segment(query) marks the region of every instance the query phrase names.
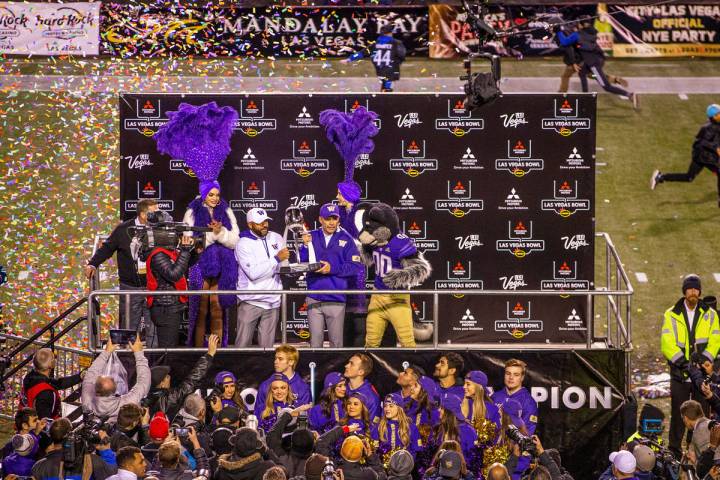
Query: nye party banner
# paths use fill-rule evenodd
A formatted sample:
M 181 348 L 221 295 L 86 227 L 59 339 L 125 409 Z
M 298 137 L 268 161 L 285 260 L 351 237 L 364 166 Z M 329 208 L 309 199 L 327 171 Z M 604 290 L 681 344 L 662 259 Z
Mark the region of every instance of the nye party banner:
M 402 39 L 409 55 L 427 55 L 427 7 L 390 8 L 352 7 L 300 7 L 290 8 L 271 6 L 264 8 L 226 8 L 214 6 L 194 6 L 190 4 L 166 4 L 104 3 L 102 9 L 102 53 L 121 56 L 188 55 L 270 57 L 324 57 L 347 56 L 372 44 L 385 24 L 393 24 L 396 38 Z
M 39 55 L 97 55 L 99 51 L 99 20 L 100 2 L 64 3 L 32 3 L 0 2 L 0 54 Z
M 631 6 L 607 5 L 600 4 L 599 11 L 607 11 L 610 15 L 601 15 L 612 27 L 612 34 L 609 47 L 613 55 L 620 57 L 691 56 L 720 56 L 720 5 L 674 4 Z
M 506 95 L 470 114 L 463 109 L 461 96 L 438 94 L 342 95 L 335 94 L 195 95 L 127 94 L 120 97 L 120 142 L 121 218 L 133 218 L 138 199 L 153 198 L 178 221 L 198 191 L 198 180 L 183 162 L 158 153 L 153 135 L 182 101 L 197 105 L 212 101 L 235 108 L 239 115 L 231 142 L 232 150 L 219 177 L 223 196 L 243 227 L 248 209 L 262 206 L 274 219 L 270 229 L 283 233 L 285 208 L 299 206 L 309 227 L 317 229 L 319 206 L 334 199 L 344 164 L 319 123 L 320 111 L 331 108 L 350 113 L 361 105 L 379 114 L 374 152 L 357 159 L 355 178 L 362 187 L 364 201 L 389 203 L 397 213 L 402 233 L 413 239 L 434 269 L 431 278 L 418 288 L 446 290 L 508 290 L 508 296 L 440 295 L 439 340 L 444 343 L 507 342 L 586 342 L 588 315 L 585 297 L 561 295 L 567 291 L 587 291 L 594 288 L 594 209 L 595 99 L 594 95 Z M 307 310 L 303 295 L 289 296 L 287 316 L 290 340 L 299 341 L 308 339 Z M 414 311 L 420 321 L 433 321 L 431 295 L 412 296 Z M 552 291 L 559 295 L 532 297 L 522 294 L 529 289 Z M 287 283 L 288 288 L 306 288 L 303 276 Z M 371 268 L 366 279 L 370 289 L 374 274 Z

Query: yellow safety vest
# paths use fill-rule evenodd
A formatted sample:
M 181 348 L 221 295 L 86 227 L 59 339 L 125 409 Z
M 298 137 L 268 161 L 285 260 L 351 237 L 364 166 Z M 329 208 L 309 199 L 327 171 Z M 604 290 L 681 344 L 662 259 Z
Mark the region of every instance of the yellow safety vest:
M 690 335 L 685 318 L 685 310 L 684 299 L 680 299 L 676 305 L 665 311 L 661 337 L 661 350 L 666 359 L 673 365 L 679 359 L 684 358 L 689 361 L 692 352 L 697 351 L 703 354 L 712 362 L 720 349 L 720 326 L 717 312 L 700 301 L 696 307 L 694 331 L 695 335 L 694 345 L 690 345 Z

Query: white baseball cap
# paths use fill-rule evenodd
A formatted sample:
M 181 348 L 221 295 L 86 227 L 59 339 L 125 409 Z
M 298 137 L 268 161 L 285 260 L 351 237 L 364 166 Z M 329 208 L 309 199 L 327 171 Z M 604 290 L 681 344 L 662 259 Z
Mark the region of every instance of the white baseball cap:
M 630 452 L 626 450 L 622 450 L 617 452 L 613 452 L 609 455 L 609 459 L 613 464 L 618 471 L 625 474 L 630 474 L 634 473 L 636 468 L 637 462 L 635 456 Z
M 262 223 L 267 220 L 273 220 L 268 215 L 266 210 L 261 208 L 254 208 L 249 210 L 246 216 L 246 221 L 258 224 Z

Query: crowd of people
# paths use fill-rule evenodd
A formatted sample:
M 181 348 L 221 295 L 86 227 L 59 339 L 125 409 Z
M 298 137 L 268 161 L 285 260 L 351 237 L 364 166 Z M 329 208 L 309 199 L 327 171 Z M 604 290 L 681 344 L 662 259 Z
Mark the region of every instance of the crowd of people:
M 441 353 L 431 377 L 418 365 L 409 365 L 397 376 L 397 390 L 381 396 L 368 379 L 373 369 L 373 360 L 363 352 L 351 355 L 342 371 L 327 372 L 315 404 L 310 387 L 295 370 L 300 354 L 290 344 L 276 347 L 273 374 L 259 385 L 254 396 L 241 395 L 241 387 L 231 370 L 216 373 L 210 394 L 202 395 L 221 339 L 212 334 L 207 351 L 184 377 L 173 382 L 170 367 L 162 365 L 150 367 L 139 338 L 129 346 L 135 361 L 136 381 L 128 386 L 103 373 L 117 346 L 110 341 L 84 374 L 56 380 L 47 369 L 53 363 L 52 352 L 39 349 L 15 419 L 16 433 L 2 449 L 3 477 L 15 480 L 30 476 L 36 480 L 63 478 L 129 480 L 141 478 L 245 480 L 258 479 L 338 480 L 433 479 L 568 479 L 556 450 L 544 449 L 539 438 L 533 435 L 537 422 L 537 404 L 523 384 L 527 368 L 523 361 L 513 359 L 506 362 L 503 387 L 493 390 L 484 371 L 466 369 L 462 356 L 454 352 Z M 81 382 L 83 417 L 74 424 L 64 418 L 51 400 L 72 383 Z M 41 390 L 43 395 L 28 395 L 28 389 Z

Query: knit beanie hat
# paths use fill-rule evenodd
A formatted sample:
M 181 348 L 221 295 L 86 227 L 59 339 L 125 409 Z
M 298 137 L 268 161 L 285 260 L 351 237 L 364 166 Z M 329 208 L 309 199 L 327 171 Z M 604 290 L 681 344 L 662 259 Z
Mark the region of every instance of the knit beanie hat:
M 406 450 L 402 449 L 393 453 L 390 459 L 388 467 L 388 474 L 395 476 L 406 476 L 410 474 L 414 467 L 414 461 L 412 455 Z
M 156 413 L 149 423 L 149 435 L 152 440 L 164 440 L 169 434 L 169 427 L 170 425 L 165 413 L 161 412 L 161 411 Z
M 688 274 L 683 280 L 682 288 L 683 296 L 687 290 L 691 288 L 696 289 L 701 292 L 702 290 L 701 286 L 701 282 L 699 276 L 695 274 Z
M 35 441 L 32 435 L 28 434 L 17 434 L 12 437 L 12 447 L 15 452 L 21 456 L 26 456 L 30 454 L 34 447 Z

